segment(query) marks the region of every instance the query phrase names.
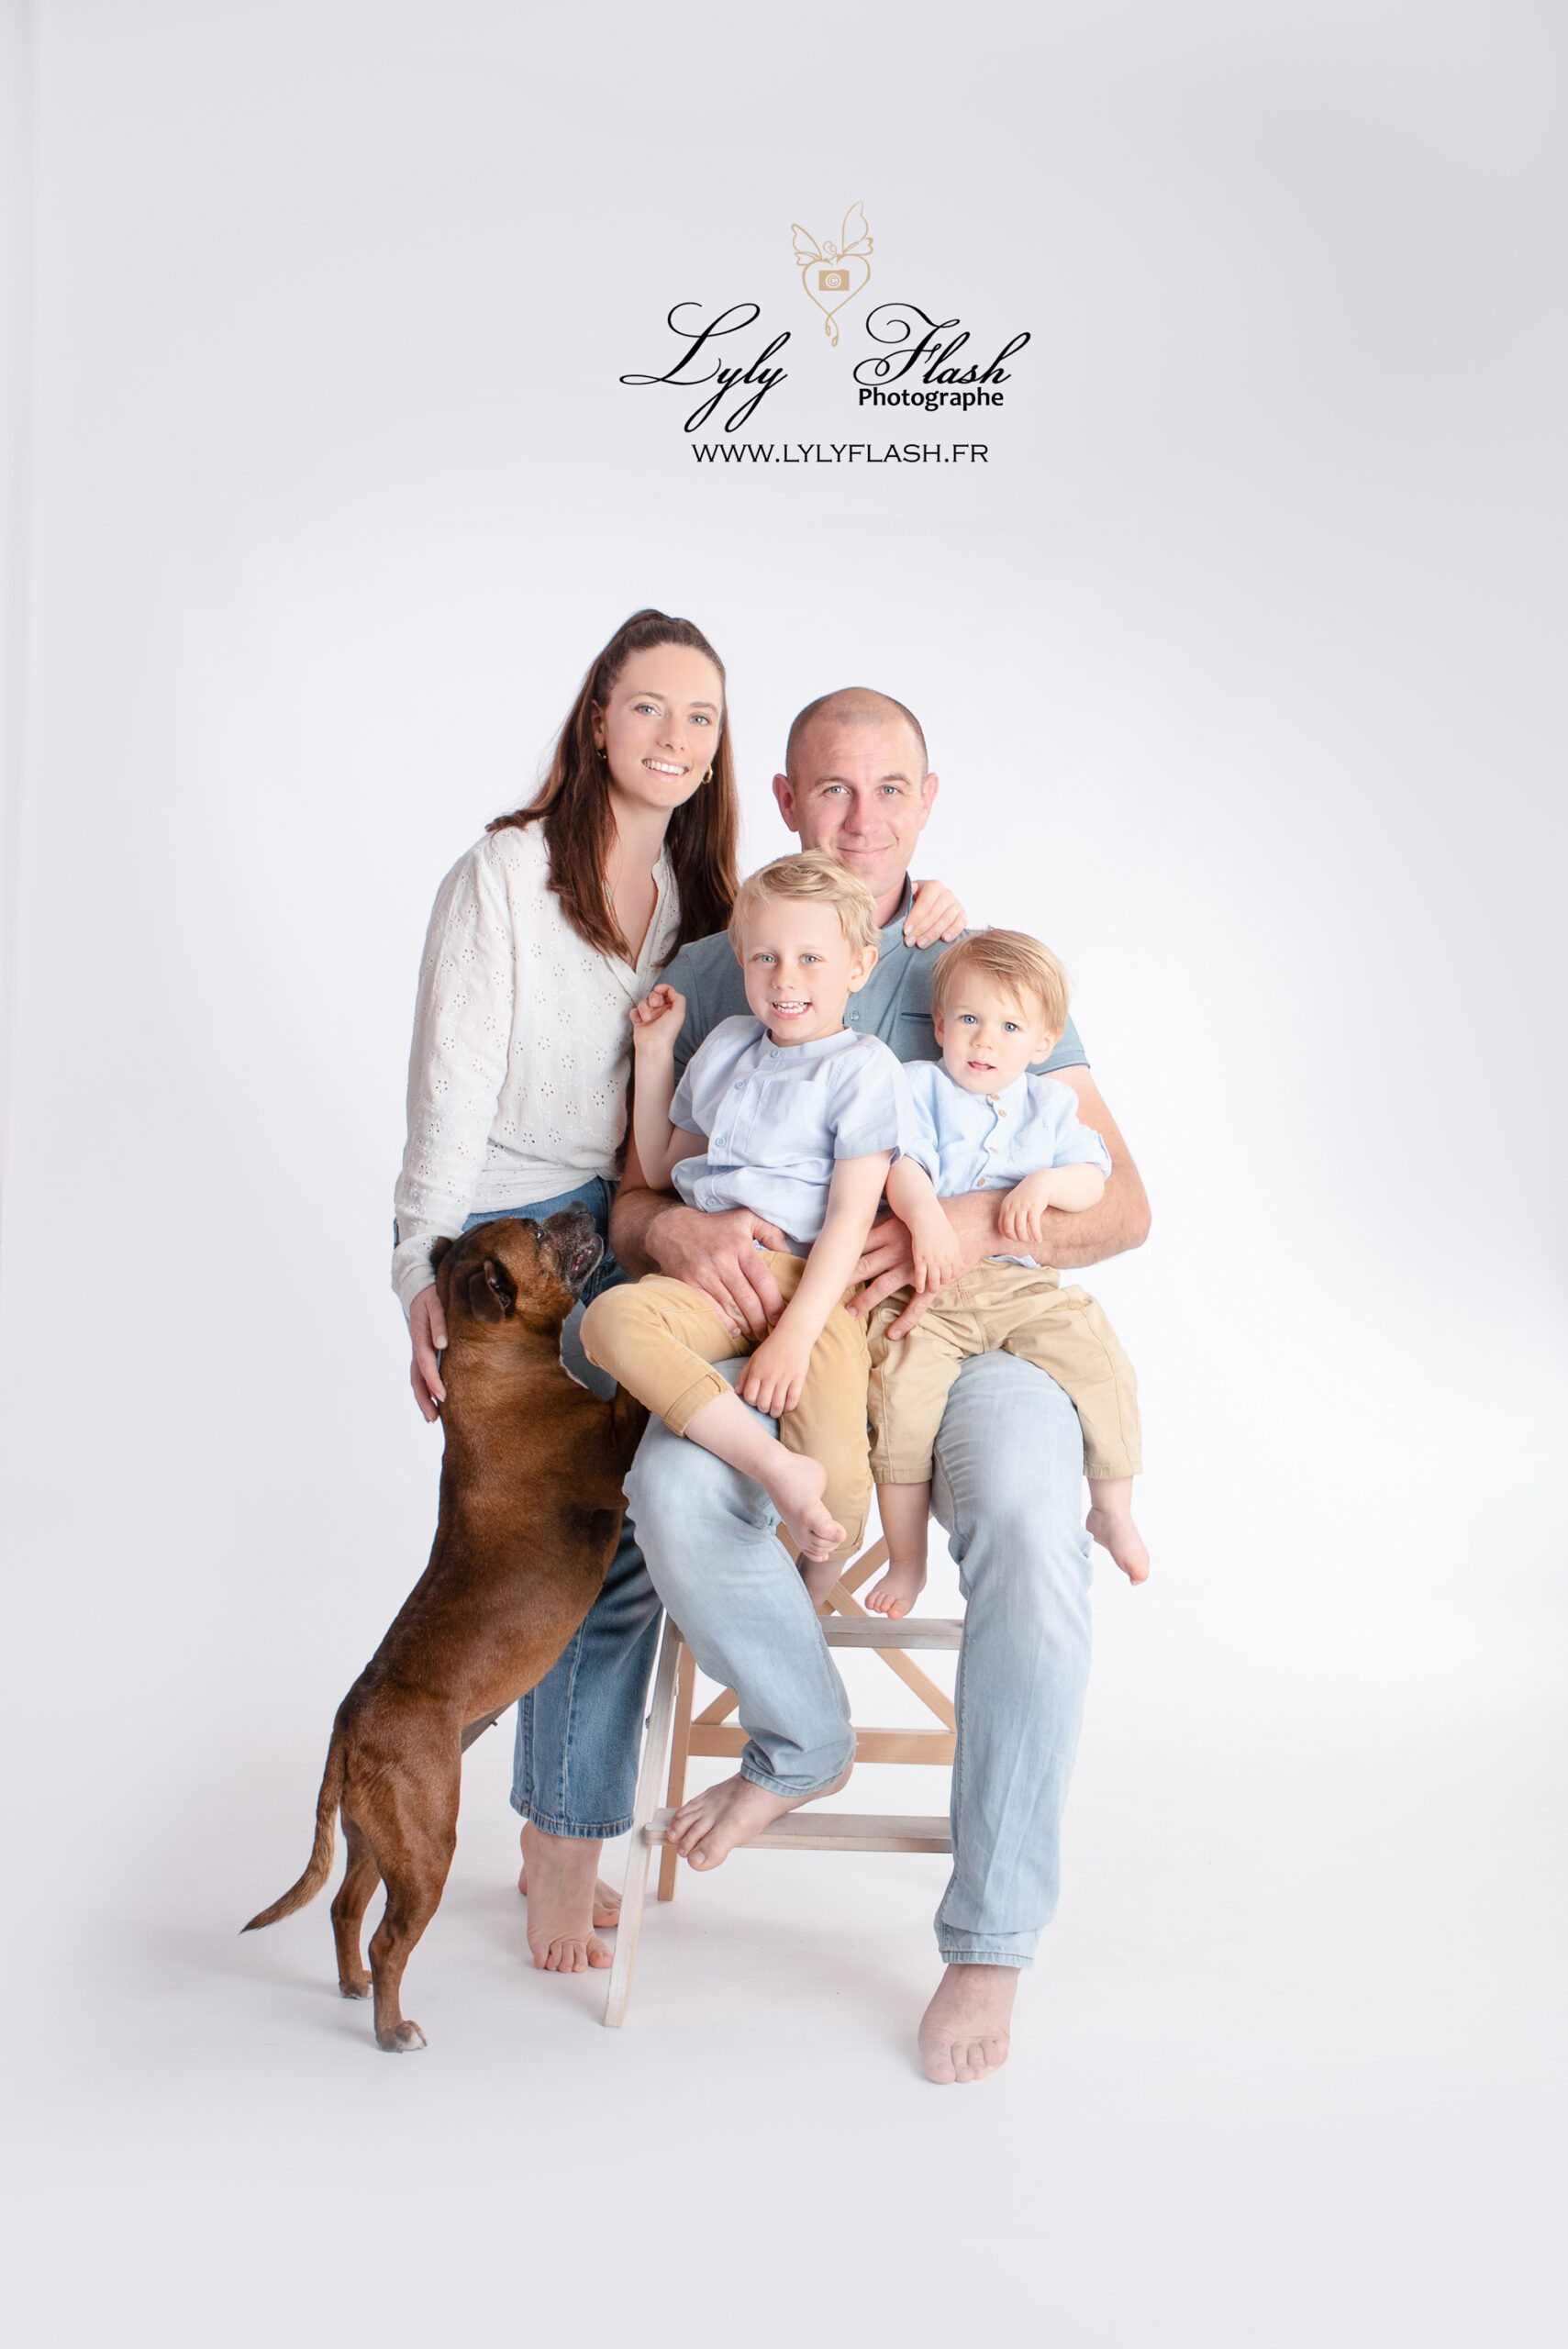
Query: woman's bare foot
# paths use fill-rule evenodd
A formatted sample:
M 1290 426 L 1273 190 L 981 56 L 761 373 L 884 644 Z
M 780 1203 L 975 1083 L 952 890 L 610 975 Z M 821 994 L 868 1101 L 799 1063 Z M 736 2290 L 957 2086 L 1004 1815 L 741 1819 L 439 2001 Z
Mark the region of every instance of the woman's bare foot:
M 917 2039 L 925 2077 L 937 2084 L 968 2083 L 984 2077 L 1006 2061 L 1009 2045 L 1009 2024 L 1018 1980 L 1018 1968 L 990 1965 L 949 1965 L 921 2021 Z
M 591 1922 L 595 1928 L 614 1929 L 618 1923 L 622 1895 L 597 1876 L 593 1892 Z M 520 1894 L 527 1898 L 528 1888 L 528 1864 L 531 1840 L 539 1832 L 529 1821 L 524 1821 L 520 1837 L 523 1865 L 518 1876 L 517 1887 Z
M 802 1804 L 839 1791 L 848 1781 L 851 1770 L 846 1769 L 839 1780 L 815 1795 L 789 1798 L 775 1794 L 738 1775 L 699 1793 L 676 1811 L 666 1832 L 666 1839 L 693 1867 L 707 1871 L 720 1865 L 735 1847 L 751 1841 L 767 1824 Z
M 612 1952 L 593 1932 L 597 1865 L 602 1846 L 598 1841 L 550 1835 L 534 1828 L 525 1847 L 531 1888 L 528 1896 L 528 1939 L 536 1969 L 577 1973 L 612 1965 Z
M 924 1586 L 927 1577 L 926 1561 L 921 1557 L 917 1559 L 891 1561 L 885 1573 L 866 1596 L 865 1604 L 870 1611 L 884 1615 L 893 1620 L 900 1620 L 906 1615 Z
M 762 1482 L 804 1563 L 819 1565 L 830 1560 L 834 1550 L 845 1542 L 845 1529 L 834 1520 L 822 1500 L 828 1475 L 823 1464 L 807 1455 L 793 1453 L 779 1445 L 777 1462 L 770 1462 Z
M 1150 1555 L 1129 1512 L 1113 1512 L 1101 1506 L 1091 1507 L 1085 1521 L 1090 1537 L 1107 1551 L 1118 1567 L 1135 1586 L 1149 1578 Z

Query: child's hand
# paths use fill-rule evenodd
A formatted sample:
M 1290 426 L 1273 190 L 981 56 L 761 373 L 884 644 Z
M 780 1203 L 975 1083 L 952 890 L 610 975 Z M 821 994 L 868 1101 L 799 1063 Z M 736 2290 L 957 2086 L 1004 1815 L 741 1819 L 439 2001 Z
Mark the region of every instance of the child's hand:
M 1042 1244 L 1046 1236 L 1045 1217 L 1051 1204 L 1051 1169 L 1029 1175 L 1005 1197 L 997 1216 L 1000 1234 L 1015 1242 Z
M 634 1049 L 646 1049 L 651 1044 L 666 1046 L 673 1052 L 686 1013 L 686 998 L 663 982 L 652 988 L 648 996 L 633 1007 L 630 1014 L 634 1030 Z
M 917 1226 L 911 1226 L 911 1254 L 916 1272 L 915 1286 L 917 1295 L 929 1295 L 955 1279 L 965 1270 L 964 1254 L 959 1237 L 945 1214 L 939 1208 L 928 1218 L 922 1218 Z
M 771 1332 L 753 1352 L 738 1384 L 741 1398 L 759 1410 L 774 1417 L 795 1407 L 803 1389 L 810 1356 L 810 1345 L 802 1345 L 782 1328 Z

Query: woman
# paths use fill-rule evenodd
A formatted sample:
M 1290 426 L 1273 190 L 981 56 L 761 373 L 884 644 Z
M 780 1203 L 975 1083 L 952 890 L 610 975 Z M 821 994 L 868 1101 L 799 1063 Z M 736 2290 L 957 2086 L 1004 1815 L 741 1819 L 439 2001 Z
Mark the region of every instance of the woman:
M 625 1138 L 632 1009 L 681 944 L 723 929 L 735 898 L 739 817 L 721 662 L 692 622 L 644 608 L 626 621 L 592 663 L 561 733 L 545 783 L 529 805 L 495 820 L 448 875 L 435 902 L 422 965 L 408 1084 L 408 1140 L 396 1192 L 393 1283 L 410 1319 L 414 1397 L 428 1421 L 444 1397 L 439 1357 L 447 1336 L 429 1264 L 434 1242 L 489 1219 L 522 1213 L 539 1219 L 573 1203 L 587 1208 L 607 1249 L 583 1300 L 624 1276 L 607 1252 L 608 1211 Z M 598 1600 L 554 1670 L 519 1705 L 512 1802 L 522 1817 L 529 1942 L 536 1967 L 573 1972 L 612 1962 L 591 1926 L 614 1922 L 616 1896 L 595 1883 L 600 1842 L 628 1829 L 641 1722 L 660 1609 L 628 1527 Z M 962 918 L 945 890 L 921 884 L 906 930 L 925 941 Z

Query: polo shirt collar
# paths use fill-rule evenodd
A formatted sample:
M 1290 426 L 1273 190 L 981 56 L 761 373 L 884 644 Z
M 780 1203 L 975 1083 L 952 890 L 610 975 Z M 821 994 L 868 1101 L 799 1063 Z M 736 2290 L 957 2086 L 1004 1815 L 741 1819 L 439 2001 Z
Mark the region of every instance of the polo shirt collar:
M 892 919 L 882 927 L 879 934 L 881 954 L 884 955 L 892 948 L 903 943 L 903 928 L 912 906 L 914 895 L 914 884 L 906 873 L 897 908 Z

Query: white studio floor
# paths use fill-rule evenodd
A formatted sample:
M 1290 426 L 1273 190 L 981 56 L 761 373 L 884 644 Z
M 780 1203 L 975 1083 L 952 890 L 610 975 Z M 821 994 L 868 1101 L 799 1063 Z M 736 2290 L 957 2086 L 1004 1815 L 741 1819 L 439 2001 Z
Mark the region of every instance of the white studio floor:
M 1286 1639 L 1276 1585 L 1165 1575 L 1135 1597 L 1104 1567 L 1091 1711 L 1069 1815 L 1066 1897 L 1045 1958 L 1021 1991 L 1013 2065 L 988 2083 L 939 2092 L 915 2073 L 910 2036 L 935 1972 L 929 1925 L 944 1864 L 927 1858 L 744 1854 L 649 1918 L 628 2029 L 600 2028 L 605 1977 L 548 1978 L 528 1970 L 505 1734 L 492 1731 L 469 1758 L 460 1851 L 443 1908 L 411 1965 L 408 2004 L 431 2044 L 413 2060 L 376 2053 L 366 2010 L 336 1997 L 325 1898 L 276 1931 L 239 1940 L 235 1928 L 303 1864 L 330 1710 L 392 1608 L 327 1575 L 336 1540 L 320 1508 L 280 1572 L 281 1504 L 100 1495 L 17 1529 L 40 1564 L 13 1833 L 11 2301 L 18 2343 L 335 2341 L 351 2325 L 389 2343 L 631 2329 L 638 2338 L 951 2342 L 994 2321 L 1065 2344 L 1546 2343 L 1562 2338 L 1562 1882 L 1550 1868 L 1564 1794 L 1554 1642 L 1544 1613 L 1364 1608 L 1349 1631 L 1304 1603 Z M 941 1774 L 883 1769 L 856 1777 L 852 1807 L 940 1808 Z M 853 1657 L 870 1719 L 915 1718 L 875 1659 Z M 954 1604 L 951 1567 L 934 1541 L 931 1609 Z M 250 1573 L 268 1603 L 235 1612 Z

